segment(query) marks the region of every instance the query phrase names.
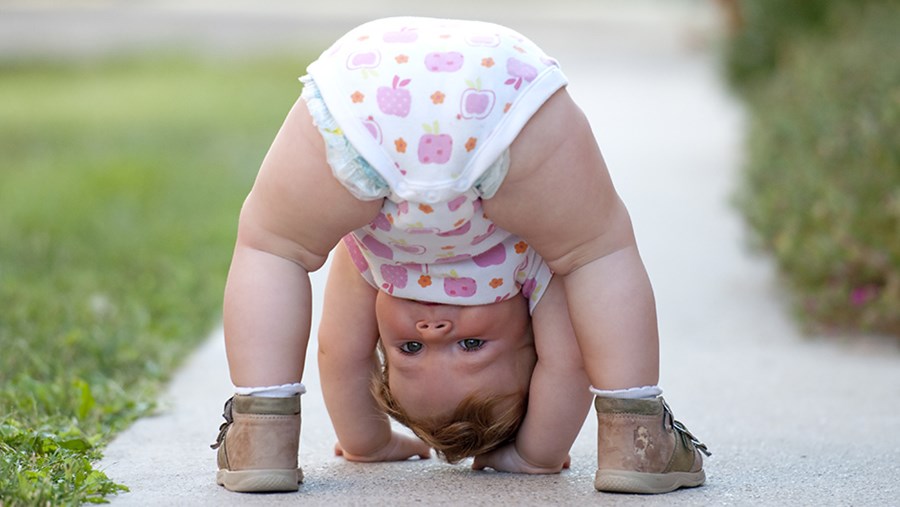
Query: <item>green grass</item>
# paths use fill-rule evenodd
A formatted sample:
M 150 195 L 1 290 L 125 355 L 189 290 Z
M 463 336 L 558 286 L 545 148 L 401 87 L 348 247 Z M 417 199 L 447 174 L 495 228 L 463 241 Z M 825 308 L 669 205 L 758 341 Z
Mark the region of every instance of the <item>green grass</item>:
M 121 489 L 93 466 L 113 434 L 152 409 L 153 397 L 184 356 L 216 325 L 240 205 L 270 142 L 300 88 L 297 78 L 307 62 L 291 58 L 213 62 L 173 57 L 140 57 L 76 63 L 0 62 L 0 302 L 0 505 L 60 505 L 99 501 Z
M 869 1 L 849 9 L 847 3 L 837 2 L 824 17 L 841 23 L 824 23 L 819 31 L 804 30 L 768 43 L 779 48 L 767 75 L 744 90 L 749 106 L 751 118 L 745 186 L 740 197 L 740 206 L 764 247 L 773 253 L 794 296 L 795 306 L 805 326 L 814 332 L 855 331 L 900 336 L 900 107 L 900 63 L 891 48 L 897 48 L 896 27 L 900 25 L 900 7 L 896 3 Z M 782 15 L 777 9 L 766 14 L 772 18 Z

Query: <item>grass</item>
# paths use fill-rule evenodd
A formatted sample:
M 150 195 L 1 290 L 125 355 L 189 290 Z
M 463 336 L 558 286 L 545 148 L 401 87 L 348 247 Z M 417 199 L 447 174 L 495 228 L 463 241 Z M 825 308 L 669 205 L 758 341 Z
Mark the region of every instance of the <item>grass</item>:
M 896 27 L 900 25 L 900 8 L 896 3 L 871 1 L 851 6 L 841 1 L 828 5 L 831 10 L 818 14 L 817 30 L 803 29 L 768 44 L 776 57 L 766 72 L 757 71 L 745 92 L 752 116 L 745 184 L 739 204 L 764 247 L 774 255 L 794 296 L 795 307 L 807 329 L 817 332 L 860 332 L 900 336 L 900 133 L 900 60 L 893 58 L 887 48 L 896 47 Z M 766 11 L 768 17 L 792 14 L 792 9 Z M 763 18 L 755 20 L 770 27 L 780 23 Z
M 210 62 L 181 57 L 147 57 L 73 63 L 0 61 L 0 313 L 0 505 L 66 505 L 100 501 L 123 488 L 94 468 L 105 443 L 139 416 L 152 410 L 154 395 L 184 357 L 216 324 L 240 206 L 268 145 L 300 89 L 296 80 L 306 63 L 290 57 L 251 61 Z

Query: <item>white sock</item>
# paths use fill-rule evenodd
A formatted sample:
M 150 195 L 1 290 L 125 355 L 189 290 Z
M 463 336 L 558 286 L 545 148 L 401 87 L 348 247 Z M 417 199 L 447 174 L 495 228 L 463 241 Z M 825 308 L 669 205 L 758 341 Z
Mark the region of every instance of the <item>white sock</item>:
M 656 385 L 651 386 L 646 386 L 615 390 L 601 390 L 594 387 L 590 387 L 590 391 L 597 396 L 609 398 L 628 399 L 650 399 L 658 397 L 662 394 L 662 390 Z
M 275 386 L 255 387 L 234 387 L 235 394 L 242 395 L 246 395 L 258 397 L 279 398 L 291 397 L 296 394 L 303 395 L 306 391 L 305 386 L 301 383 L 292 383 Z

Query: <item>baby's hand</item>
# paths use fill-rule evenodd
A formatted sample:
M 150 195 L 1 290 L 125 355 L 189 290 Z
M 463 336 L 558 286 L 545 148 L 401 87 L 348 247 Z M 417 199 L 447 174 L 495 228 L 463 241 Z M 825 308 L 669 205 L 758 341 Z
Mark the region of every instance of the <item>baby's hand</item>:
M 570 458 L 568 455 L 565 461 L 559 465 L 551 467 L 537 466 L 530 463 L 520 456 L 520 455 L 513 442 L 491 452 L 484 454 L 475 457 L 472 467 L 475 470 L 482 470 L 486 468 L 491 468 L 499 472 L 535 474 L 557 474 L 563 469 L 569 468 L 570 464 Z
M 372 462 L 403 461 L 415 456 L 421 459 L 426 459 L 430 458 L 430 447 L 419 439 L 415 437 L 411 437 L 397 432 L 392 432 L 391 440 L 387 445 L 371 454 L 365 455 L 357 455 L 346 452 L 338 441 L 335 445 L 335 456 L 341 456 L 350 461 L 361 462 Z

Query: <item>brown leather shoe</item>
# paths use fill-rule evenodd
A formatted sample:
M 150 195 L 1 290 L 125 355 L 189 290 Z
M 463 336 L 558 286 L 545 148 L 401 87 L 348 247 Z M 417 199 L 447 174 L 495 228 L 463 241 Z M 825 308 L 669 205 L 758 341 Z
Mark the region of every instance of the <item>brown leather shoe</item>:
M 270 398 L 235 395 L 226 402 L 223 415 L 226 421 L 221 426 L 217 441 L 211 447 L 218 450 L 217 460 L 219 469 L 216 476 L 216 482 L 231 491 L 254 492 L 295 491 L 303 480 L 302 470 L 298 466 L 299 437 L 301 421 L 300 394 L 287 398 Z
M 596 397 L 595 403 L 598 419 L 598 467 L 594 483 L 597 491 L 650 494 L 670 492 L 683 487 L 696 487 L 706 482 L 700 453 L 711 455 L 704 444 L 700 442 L 679 422 L 675 420 L 670 409 L 663 398 L 630 400 Z

